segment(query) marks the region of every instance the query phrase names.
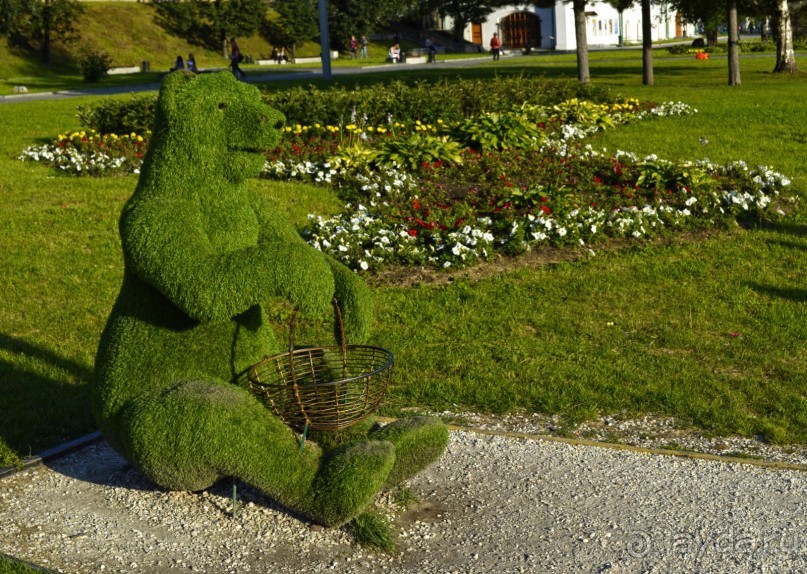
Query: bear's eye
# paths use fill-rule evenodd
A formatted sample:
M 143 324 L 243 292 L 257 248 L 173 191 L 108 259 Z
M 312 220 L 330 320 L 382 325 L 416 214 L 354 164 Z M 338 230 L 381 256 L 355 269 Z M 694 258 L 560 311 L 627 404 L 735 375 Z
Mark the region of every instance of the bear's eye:
M 218 104 L 218 109 L 221 110 L 225 109 L 227 106 L 227 104 L 222 102 Z

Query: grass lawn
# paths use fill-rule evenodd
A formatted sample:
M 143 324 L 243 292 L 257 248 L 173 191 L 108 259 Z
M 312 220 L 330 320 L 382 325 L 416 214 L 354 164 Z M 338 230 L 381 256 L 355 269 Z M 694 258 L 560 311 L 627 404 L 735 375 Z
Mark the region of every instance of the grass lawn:
M 397 357 L 397 382 L 389 400 L 390 413 L 401 407 L 471 409 L 489 412 L 524 410 L 567 414 L 573 420 L 614 412 L 667 414 L 716 433 L 764 434 L 770 441 L 807 442 L 807 402 L 802 384 L 807 378 L 807 286 L 807 220 L 803 204 L 786 224 L 757 228 L 752 224 L 681 241 L 632 246 L 565 263 L 538 265 L 526 262 L 509 270 L 429 284 L 405 287 L 381 283 L 376 286 L 378 317 L 373 342 L 392 348 Z M 74 107 L 88 99 L 0 105 L 0 164 L 5 175 L 0 184 L 0 263 L 4 301 L 0 316 L 0 466 L 95 429 L 86 399 L 96 344 L 119 283 L 122 269 L 116 225 L 119 210 L 137 182 L 133 176 L 97 179 L 61 177 L 44 167 L 15 160 L 22 148 L 78 126 Z M 655 88 L 641 87 L 639 52 L 621 57 L 592 59 L 592 78 L 625 95 L 654 100 L 679 99 L 701 110 L 699 114 L 625 126 L 597 137 L 593 145 L 676 159 L 746 160 L 750 165 L 765 164 L 791 177 L 799 190 L 807 189 L 807 114 L 801 102 L 806 77 L 773 77 L 771 56 L 743 59 L 743 87 L 725 87 L 725 61 L 658 57 Z M 298 184 L 254 182 L 301 226 L 308 212 L 336 212 L 341 203 L 327 190 Z M 555 75 L 574 73 L 574 59 L 535 56 L 459 71 L 422 70 L 419 76 L 439 74 L 481 76 L 515 72 Z M 299 341 L 324 338 L 327 326 L 312 319 L 302 326 Z M 379 77 L 356 76 L 363 84 Z

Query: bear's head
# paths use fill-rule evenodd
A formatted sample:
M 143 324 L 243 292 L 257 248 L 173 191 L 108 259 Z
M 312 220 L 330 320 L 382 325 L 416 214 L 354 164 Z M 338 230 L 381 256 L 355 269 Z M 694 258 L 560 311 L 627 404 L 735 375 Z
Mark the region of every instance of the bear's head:
M 197 75 L 189 72 L 177 71 L 166 75 L 158 98 L 154 133 L 149 155 L 161 157 L 160 163 L 180 172 L 191 173 L 203 178 L 224 176 L 228 181 L 239 182 L 258 175 L 264 167 L 263 151 L 276 147 L 285 120 L 282 114 L 264 104 L 257 88 L 236 80 L 229 72 Z M 148 171 L 151 161 L 147 161 L 143 171 Z

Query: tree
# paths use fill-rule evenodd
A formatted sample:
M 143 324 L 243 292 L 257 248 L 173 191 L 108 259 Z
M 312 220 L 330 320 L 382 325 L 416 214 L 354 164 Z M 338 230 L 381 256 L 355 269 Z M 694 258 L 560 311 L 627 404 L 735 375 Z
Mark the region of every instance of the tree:
M 0 20 L 0 31 L 7 36 L 12 44 L 39 51 L 41 62 L 47 65 L 51 62 L 53 42 L 71 42 L 79 37 L 75 24 L 84 10 L 77 0 L 1 0 L 2 13 Z
M 634 4 L 635 0 L 608 0 L 609 4 L 618 11 L 619 15 L 619 37 L 618 46 L 621 47 L 624 45 L 624 32 L 622 28 L 623 16 L 623 12 Z
M 795 73 L 797 69 L 794 49 L 793 44 L 793 37 L 790 12 L 787 0 L 776 0 L 775 5 L 776 22 L 777 26 L 776 43 L 776 64 L 773 72 L 784 73 Z
M 272 0 L 271 5 L 279 16 L 279 21 L 276 26 L 272 26 L 272 36 L 274 41 L 280 45 L 289 47 L 292 61 L 296 60 L 296 44 L 316 39 L 319 35 L 317 0 Z
M 728 43 L 728 71 L 729 75 L 728 82 L 730 86 L 741 85 L 739 54 L 740 49 L 739 42 L 739 36 L 737 6 L 737 0 L 727 0 Z
M 652 25 L 650 5 L 650 0 L 641 0 L 642 17 L 643 55 L 643 85 L 654 85 L 654 75 L 652 49 Z
M 466 27 L 469 23 L 486 21 L 488 15 L 493 12 L 496 8 L 506 5 L 512 4 L 512 1 L 508 2 L 504 0 L 447 0 L 433 3 L 442 17 L 449 16 L 452 20 L 452 34 L 457 41 L 461 41 Z
M 330 0 L 328 4 L 330 37 L 332 46 L 342 48 L 346 46 L 351 35 L 359 36 L 368 34 L 375 30 L 384 26 L 387 22 L 403 13 L 404 9 L 404 0 L 387 0 L 372 2 L 365 0 Z
M 718 27 L 724 20 L 726 13 L 725 9 L 726 5 L 723 0 L 669 0 L 669 6 L 679 11 L 685 20 L 689 22 L 699 22 L 703 25 L 705 32 L 707 44 L 711 46 L 716 45 L 718 36 Z
M 223 56 L 227 56 L 227 38 L 235 36 L 250 36 L 262 27 L 266 19 L 269 0 L 155 0 L 154 4 L 158 14 L 158 21 L 164 27 L 192 41 L 220 50 Z
M 586 83 L 590 81 L 590 77 L 588 51 L 586 21 L 586 0 L 572 0 L 574 19 L 577 58 L 578 76 L 578 80 L 582 83 Z

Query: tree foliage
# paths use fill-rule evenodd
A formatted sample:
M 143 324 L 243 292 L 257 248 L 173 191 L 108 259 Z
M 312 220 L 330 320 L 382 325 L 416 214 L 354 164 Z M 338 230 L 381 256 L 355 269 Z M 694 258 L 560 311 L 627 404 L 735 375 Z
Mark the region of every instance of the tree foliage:
M 43 63 L 49 64 L 52 56 L 52 46 L 54 42 L 71 42 L 79 37 L 75 25 L 83 9 L 77 0 L 0 0 L 0 32 L 8 37 L 11 44 L 32 50 L 37 50 Z
M 278 18 L 266 23 L 266 35 L 273 43 L 283 46 L 288 46 L 291 50 L 293 60 L 295 58 L 297 45 L 305 42 L 314 40 L 319 37 L 318 12 L 318 0 L 272 0 L 270 5 L 278 13 Z
M 166 29 L 195 43 L 215 49 L 220 49 L 223 55 L 227 55 L 227 37 L 250 36 L 262 28 L 265 22 L 268 8 L 268 0 L 155 0 L 154 5 L 158 15 L 158 22 Z
M 406 3 L 402 0 L 386 0 L 375 2 L 370 2 L 366 0 L 329 0 L 329 25 L 331 44 L 335 47 L 345 47 L 352 35 L 359 36 L 368 34 L 381 28 L 390 20 L 398 17 L 405 11 Z

